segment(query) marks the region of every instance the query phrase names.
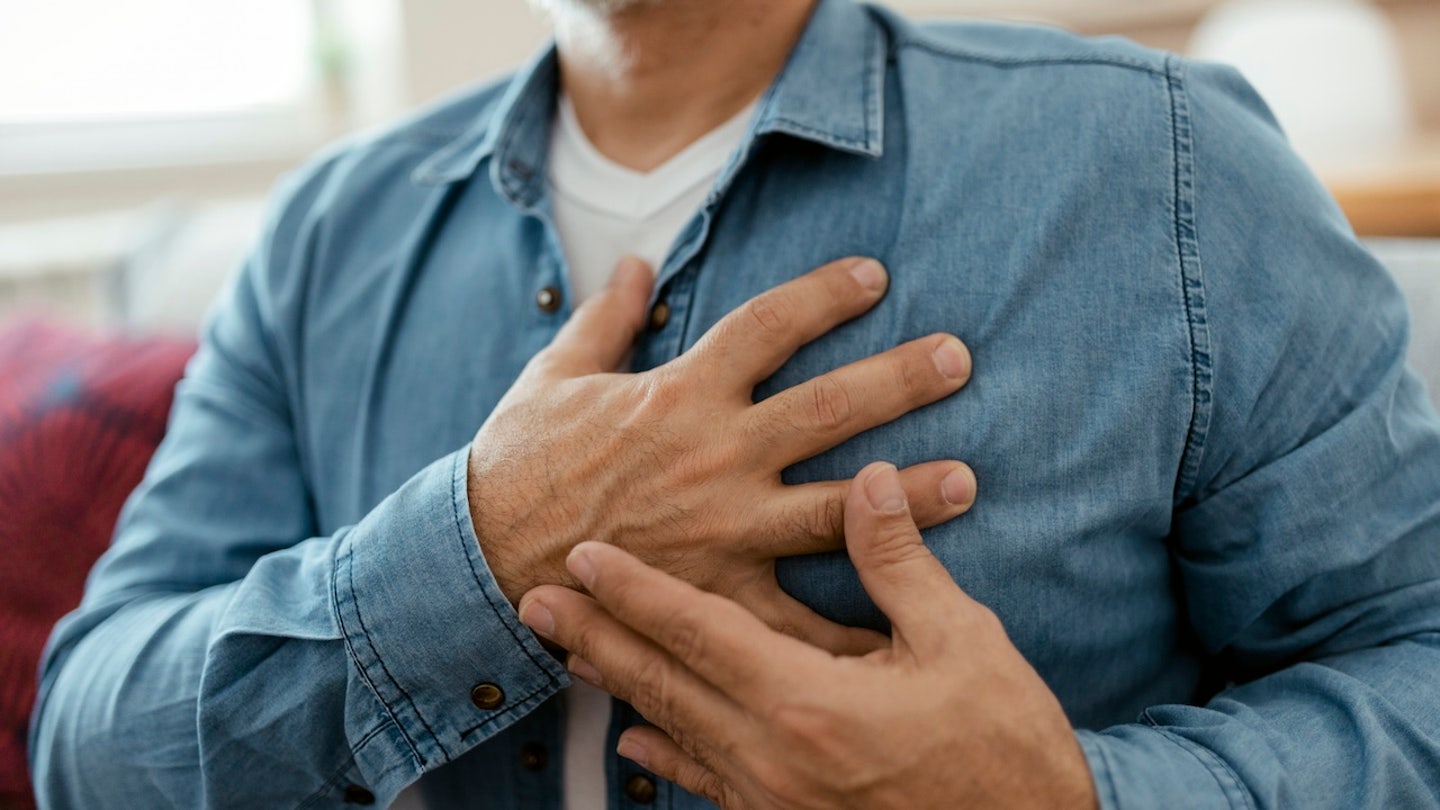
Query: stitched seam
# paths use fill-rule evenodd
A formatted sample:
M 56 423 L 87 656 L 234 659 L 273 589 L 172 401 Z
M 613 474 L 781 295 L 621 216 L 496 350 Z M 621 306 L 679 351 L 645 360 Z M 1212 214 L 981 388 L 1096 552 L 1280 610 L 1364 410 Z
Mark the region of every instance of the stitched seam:
M 345 611 L 340 607 L 338 588 L 339 570 L 331 579 L 331 594 L 332 602 L 335 606 L 337 620 L 340 626 L 342 640 L 351 659 L 354 663 L 361 679 L 380 703 L 391 720 L 400 731 L 416 761 L 423 767 L 425 763 L 424 757 L 420 755 L 414 742 L 396 716 L 391 708 L 381 695 L 355 650 L 345 618 Z M 343 558 L 348 565 L 350 554 L 348 550 L 344 553 Z M 341 558 L 337 558 L 336 568 L 341 564 Z
M 832 132 L 800 123 L 789 117 L 777 115 L 771 120 L 775 124 L 786 124 L 786 129 L 794 134 L 803 134 L 815 136 L 822 141 L 853 147 L 860 149 L 868 148 L 868 143 L 864 140 L 836 134 Z
M 677 273 L 671 284 L 670 300 L 674 301 L 677 294 L 685 297 L 683 316 L 678 329 L 678 336 L 673 357 L 677 358 L 683 354 L 687 345 L 692 345 L 699 338 L 691 333 L 693 316 L 695 311 L 695 277 L 699 269 L 691 263 L 683 272 Z M 672 306 L 672 318 L 674 310 Z
M 1210 385 L 1212 380 L 1207 319 L 1204 306 L 1203 279 L 1198 250 L 1198 232 L 1194 220 L 1194 160 L 1190 117 L 1184 94 L 1183 78 L 1173 69 L 1166 76 L 1170 105 L 1173 171 L 1173 212 L 1177 255 L 1191 369 L 1191 415 L 1177 478 L 1174 499 L 1176 504 L 1195 487 L 1207 437 L 1212 400 Z M 1177 66 L 1178 62 L 1171 56 L 1166 66 Z
M 880 116 L 879 107 L 880 103 L 879 99 L 883 93 L 883 84 L 887 62 L 877 60 L 877 43 L 882 42 L 884 37 L 884 28 L 877 26 L 872 29 L 871 36 L 867 38 L 864 62 L 864 85 L 865 98 L 864 103 L 867 146 L 877 140 L 877 128 L 883 127 L 883 120 Z
M 448 760 L 449 755 L 408 693 L 398 682 L 390 671 L 376 648 L 361 614 L 358 599 L 353 599 L 350 604 L 356 619 L 360 626 L 360 635 L 383 674 L 409 705 L 444 757 Z M 418 746 L 392 708 L 382 695 L 365 669 L 364 665 L 360 664 L 361 672 L 365 674 L 367 683 L 390 715 L 415 754 L 422 768 L 428 766 L 428 760 L 418 751 Z M 355 592 L 353 573 L 354 551 L 348 551 L 346 557 L 346 568 L 350 594 Z M 345 634 L 348 646 L 349 633 Z
M 374 644 L 361 612 L 359 599 L 353 601 L 353 609 L 363 637 L 370 648 L 383 673 L 401 694 L 441 752 L 443 759 L 448 761 L 451 757 L 436 733 L 429 724 L 410 694 L 389 670 Z M 353 560 L 355 556 L 351 553 L 347 569 L 351 593 L 355 593 L 353 574 Z
M 538 697 L 554 682 L 552 678 L 549 682 L 530 691 L 513 700 L 510 709 L 503 713 L 493 716 L 474 726 L 462 730 L 458 733 L 462 740 L 466 740 L 478 732 L 492 725 L 499 724 L 513 717 L 518 719 L 534 707 L 531 702 Z
M 1065 56 L 1010 58 L 978 54 L 940 41 L 910 37 L 897 42 L 896 49 L 913 48 L 970 62 L 1001 68 L 1011 68 L 1080 65 L 1098 65 L 1138 71 L 1157 76 L 1167 76 L 1168 72 L 1151 64 L 1116 56 Z

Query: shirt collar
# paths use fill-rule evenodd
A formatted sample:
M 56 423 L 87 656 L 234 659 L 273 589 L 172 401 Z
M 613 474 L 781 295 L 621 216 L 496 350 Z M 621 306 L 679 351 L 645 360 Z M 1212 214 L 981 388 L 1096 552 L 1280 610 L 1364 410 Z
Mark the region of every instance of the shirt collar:
M 750 138 L 775 131 L 858 155 L 877 157 L 883 153 L 884 83 L 887 48 L 885 33 L 868 9 L 849 0 L 821 0 L 785 66 L 762 100 Z M 558 59 L 552 42 L 516 73 L 501 98 L 478 117 L 477 125 L 426 158 L 411 175 L 416 183 L 436 185 L 460 181 L 473 175 L 486 158 L 493 156 L 489 172 L 497 190 L 525 206 L 533 204 L 543 191 L 545 159 L 558 86 Z

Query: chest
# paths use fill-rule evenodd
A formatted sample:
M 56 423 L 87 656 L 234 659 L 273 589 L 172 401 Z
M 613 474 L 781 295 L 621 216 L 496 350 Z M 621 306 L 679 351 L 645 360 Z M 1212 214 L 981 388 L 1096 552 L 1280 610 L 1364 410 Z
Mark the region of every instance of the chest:
M 876 309 L 805 347 L 755 394 L 759 399 L 837 367 L 933 332 L 952 332 L 967 343 L 974 358 L 974 378 L 959 394 L 858 436 L 785 472 L 790 483 L 849 477 L 871 460 L 908 464 L 949 457 L 974 467 L 981 487 L 971 513 L 926 532 L 927 543 L 963 588 L 998 612 L 1017 644 L 1062 696 L 1102 714 L 1123 713 L 1106 695 L 1143 704 L 1157 689 L 1174 691 L 1179 633 L 1166 538 L 1173 490 L 1191 409 L 1191 374 L 1182 300 L 1159 216 L 1129 224 L 1078 195 L 1060 194 L 996 214 L 1015 193 L 1015 181 L 948 183 L 920 196 L 882 163 L 843 170 L 801 160 L 767 166 L 763 154 L 717 206 L 689 224 L 664 270 L 656 298 L 669 313 L 636 343 L 636 367 L 658 366 L 693 345 L 713 323 L 749 297 L 845 254 L 876 256 L 891 270 L 891 289 Z M 467 443 L 531 356 L 548 343 L 568 315 L 566 264 L 549 225 L 473 188 L 461 190 L 431 234 L 372 287 L 316 323 L 308 350 L 325 377 L 310 380 L 304 414 L 318 509 L 326 529 L 354 521 L 428 462 Z M 884 626 L 843 554 L 783 560 L 778 573 L 785 588 L 827 616 L 851 624 Z M 1134 663 L 1118 674 L 1112 664 L 1118 655 Z

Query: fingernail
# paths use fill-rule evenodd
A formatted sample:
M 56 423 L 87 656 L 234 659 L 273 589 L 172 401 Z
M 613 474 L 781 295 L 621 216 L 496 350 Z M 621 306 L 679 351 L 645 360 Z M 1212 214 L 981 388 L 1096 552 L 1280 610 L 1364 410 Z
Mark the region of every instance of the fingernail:
M 945 476 L 941 482 L 942 495 L 948 504 L 958 506 L 968 506 L 974 502 L 974 484 L 971 474 L 963 467 L 954 470 Z
M 884 289 L 887 278 L 886 272 L 882 265 L 873 259 L 867 259 L 851 267 L 850 272 L 853 278 L 864 288 L 873 292 L 877 292 Z
M 943 376 L 950 379 L 961 379 L 969 376 L 970 366 L 970 357 L 958 339 L 952 337 L 948 337 L 934 350 L 933 357 L 936 367 Z
M 577 547 L 571 551 L 567 558 L 567 567 L 587 589 L 592 588 L 596 575 L 594 565 L 583 545 Z
M 617 746 L 617 755 L 632 760 L 641 766 L 648 768 L 648 751 L 641 743 L 628 736 L 622 736 Z
M 545 605 L 532 601 L 521 606 L 520 613 L 520 619 L 525 625 L 541 635 L 548 638 L 554 635 L 554 617 Z
M 871 474 L 865 485 L 866 494 L 871 506 L 880 512 L 888 514 L 897 514 L 905 512 L 907 508 L 907 500 L 896 469 L 893 465 L 888 464 Z
M 601 686 L 602 680 L 600 672 L 582 658 L 572 655 L 569 660 L 568 667 L 572 675 L 596 687 Z

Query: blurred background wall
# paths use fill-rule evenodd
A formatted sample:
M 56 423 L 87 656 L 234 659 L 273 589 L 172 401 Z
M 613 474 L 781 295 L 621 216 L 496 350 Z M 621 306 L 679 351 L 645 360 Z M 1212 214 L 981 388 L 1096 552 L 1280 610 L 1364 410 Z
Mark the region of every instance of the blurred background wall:
M 0 12 L 0 321 L 41 313 L 94 326 L 192 331 L 223 278 L 234 269 L 257 230 L 265 195 L 279 174 L 331 140 L 357 129 L 378 126 L 459 87 L 502 73 L 544 42 L 545 27 L 522 0 L 259 0 L 195 3 L 188 0 L 5 0 Z M 1088 34 L 1117 33 L 1157 47 L 1235 61 L 1271 100 L 1301 151 L 1340 199 L 1358 230 L 1369 236 L 1440 237 L 1440 0 L 900 0 L 888 4 L 920 17 L 991 17 L 1043 21 Z M 1440 266 L 1440 251 L 1427 241 L 1375 242 L 1400 271 Z

